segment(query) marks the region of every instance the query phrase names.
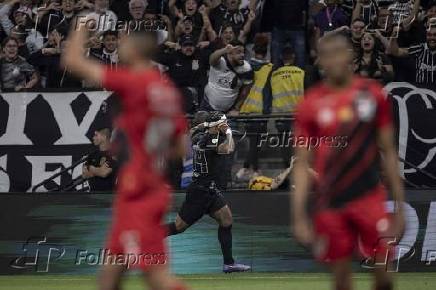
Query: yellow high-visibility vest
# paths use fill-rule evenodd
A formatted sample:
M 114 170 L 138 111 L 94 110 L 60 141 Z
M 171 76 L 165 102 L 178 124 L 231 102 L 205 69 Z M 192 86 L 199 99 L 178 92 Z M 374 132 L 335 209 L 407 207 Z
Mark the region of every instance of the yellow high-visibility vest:
M 303 99 L 304 95 L 304 80 L 305 72 L 301 69 L 295 66 L 286 65 L 279 68 L 273 72 L 271 77 L 272 99 L 272 113 L 279 113 L 290 112 L 294 111 L 299 102 Z
M 257 113 L 261 114 L 263 111 L 263 90 L 267 83 L 268 79 L 274 64 L 268 63 L 263 65 L 260 69 L 254 72 L 254 81 L 249 93 L 240 110 L 240 113 Z

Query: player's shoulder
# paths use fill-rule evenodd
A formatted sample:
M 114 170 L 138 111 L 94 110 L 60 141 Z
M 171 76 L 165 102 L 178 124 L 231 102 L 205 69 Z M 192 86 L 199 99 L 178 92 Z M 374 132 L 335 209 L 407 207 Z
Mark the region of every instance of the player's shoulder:
M 355 86 L 359 89 L 361 89 L 369 91 L 374 98 L 386 98 L 386 93 L 381 83 L 376 80 L 362 77 L 356 77 L 357 86 Z

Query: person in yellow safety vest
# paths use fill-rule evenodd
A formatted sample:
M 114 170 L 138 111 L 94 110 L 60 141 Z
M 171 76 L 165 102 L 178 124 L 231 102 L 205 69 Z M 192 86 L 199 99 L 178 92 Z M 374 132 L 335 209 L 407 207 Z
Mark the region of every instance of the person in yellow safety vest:
M 254 72 L 254 78 L 252 86 L 248 95 L 241 107 L 240 114 L 269 114 L 271 106 L 271 90 L 269 81 L 273 67 L 273 64 L 267 59 L 267 55 L 269 43 L 268 37 L 262 34 L 257 34 L 254 39 L 254 58 L 250 59 L 250 64 Z M 245 123 L 245 131 L 246 131 L 249 143 L 249 150 L 243 167 L 236 174 L 237 179 L 241 181 L 247 181 L 254 175 L 259 175 L 258 168 L 258 161 L 260 137 L 262 133 L 266 132 L 266 121 L 261 121 L 251 122 L 249 121 Z
M 283 65 L 272 72 L 271 79 L 272 101 L 272 113 L 284 113 L 293 112 L 298 104 L 303 99 L 304 93 L 304 86 L 305 74 L 302 69 L 294 65 L 295 58 L 295 54 L 292 47 L 285 47 L 282 52 Z
M 294 65 L 295 58 L 295 54 L 292 47 L 287 46 L 282 49 L 282 66 L 273 70 L 271 77 L 272 103 L 272 113 L 289 115 L 294 111 L 299 103 L 304 98 L 305 76 L 304 70 Z M 275 120 L 275 124 L 280 137 L 284 136 L 286 134 L 291 134 L 291 123 L 288 121 Z M 289 167 L 289 157 L 292 153 L 292 148 L 288 146 L 284 146 L 280 148 L 280 152 L 284 166 Z

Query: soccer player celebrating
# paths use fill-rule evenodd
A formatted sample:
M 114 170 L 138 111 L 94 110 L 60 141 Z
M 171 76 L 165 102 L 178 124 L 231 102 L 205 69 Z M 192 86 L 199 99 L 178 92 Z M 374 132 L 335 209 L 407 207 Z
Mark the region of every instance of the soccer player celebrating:
M 222 158 L 234 151 L 234 141 L 232 135 L 232 131 L 229 126 L 225 115 L 216 111 L 208 113 L 204 112 L 199 112 L 194 120 L 194 127 L 191 131 L 191 135 L 193 148 L 193 180 L 187 190 L 186 198 L 174 222 L 167 225 L 169 235 L 175 235 L 183 232 L 206 214 L 209 215 L 216 220 L 219 226 L 218 231 L 218 239 L 220 243 L 224 262 L 223 268 L 223 272 L 227 273 L 248 271 L 252 267 L 242 264 L 235 263 L 232 253 L 232 213 L 227 203 L 222 194 L 215 184 L 216 179 L 222 172 Z
M 102 84 L 105 88 L 115 91 L 120 97 L 123 109 L 118 120 L 118 125 L 126 134 L 129 146 L 130 159 L 121 169 L 118 179 L 117 194 L 114 203 L 112 227 L 107 249 L 109 258 L 105 260 L 98 282 L 100 290 L 111 290 L 120 289 L 120 282 L 123 272 L 131 267 L 139 268 L 144 270 L 146 280 L 152 290 L 179 290 L 186 289 L 169 271 L 166 256 L 166 246 L 164 242 L 166 235 L 166 229 L 161 223 L 169 205 L 170 195 L 162 171 L 158 166 L 165 158 L 184 155 L 182 138 L 186 123 L 183 117 L 178 93 L 171 83 L 152 67 L 151 58 L 157 46 L 157 40 L 154 32 L 132 32 L 129 36 L 125 35 L 120 39 L 119 56 L 124 66 L 117 70 L 113 70 L 84 57 L 83 48 L 86 41 L 86 29 L 81 25 L 72 32 L 63 57 L 63 65 L 74 74 L 86 80 Z
M 324 75 L 324 81 L 308 92 L 297 112 L 296 123 L 296 135 L 319 141 L 316 148 L 300 147 L 296 149 L 297 158 L 293 174 L 295 189 L 291 195 L 292 199 L 293 229 L 297 240 L 303 244 L 312 247 L 317 260 L 328 263 L 333 273 L 336 290 L 352 290 L 351 257 L 358 244 L 362 253 L 374 263 L 375 290 L 393 290 L 392 278 L 385 267 L 376 266 L 384 263 L 389 251 L 388 246 L 399 238 L 404 225 L 402 205 L 404 194 L 398 171 L 396 150 L 394 144 L 391 110 L 389 103 L 380 86 L 375 81 L 353 76 L 352 67 L 353 54 L 352 45 L 346 37 L 339 34 L 332 34 L 319 40 L 319 63 Z M 388 219 L 384 204 L 387 194 L 380 182 L 378 166 L 383 167 L 396 204 L 394 219 Z M 311 178 L 307 169 L 311 164 L 319 176 L 315 184 L 315 195 L 311 211 L 311 220 L 307 211 Z M 348 136 L 348 146 L 338 148 L 331 145 L 328 140 L 336 136 Z M 383 158 L 378 158 L 380 148 Z

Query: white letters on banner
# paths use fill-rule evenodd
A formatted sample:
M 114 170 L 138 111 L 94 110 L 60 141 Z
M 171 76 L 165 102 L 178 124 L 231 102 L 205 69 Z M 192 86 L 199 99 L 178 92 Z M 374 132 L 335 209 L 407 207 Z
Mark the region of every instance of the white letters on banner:
M 46 179 L 50 177 L 64 168 L 71 166 L 72 162 L 72 156 L 27 156 L 26 158 L 32 165 L 32 186 L 37 184 Z M 47 171 L 47 164 L 59 164 L 59 166 L 56 170 L 52 171 Z M 59 176 L 53 180 L 55 182 L 59 185 L 61 181 Z M 40 187 L 38 191 L 47 191 L 46 187 Z M 31 188 L 28 190 L 31 191 Z

